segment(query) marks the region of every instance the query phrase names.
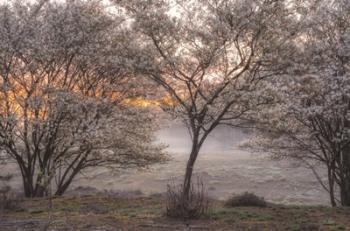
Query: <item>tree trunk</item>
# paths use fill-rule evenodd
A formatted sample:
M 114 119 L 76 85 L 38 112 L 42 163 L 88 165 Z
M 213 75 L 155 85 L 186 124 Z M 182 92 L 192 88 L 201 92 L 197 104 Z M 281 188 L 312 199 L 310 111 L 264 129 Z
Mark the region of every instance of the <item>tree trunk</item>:
M 193 171 L 194 165 L 198 155 L 198 151 L 200 150 L 194 149 L 191 152 L 190 157 L 187 163 L 186 169 L 183 186 L 183 196 L 185 200 L 188 200 L 191 186 L 191 182 Z
M 25 197 L 31 198 L 36 197 L 44 197 L 46 192 L 46 188 L 42 185 L 42 177 L 38 177 L 35 184 L 34 185 L 33 177 L 30 173 L 29 171 L 23 171 L 25 170 L 21 171 L 23 184 L 23 188 Z
M 344 206 L 350 206 L 350 145 L 346 145 L 346 146 L 343 151 L 341 157 L 341 169 L 340 169 L 342 174 L 341 179 L 340 191 L 341 201 L 341 205 Z
M 27 177 L 26 176 L 22 176 L 23 184 L 24 193 L 25 197 L 33 197 L 33 191 L 31 186 L 32 186 L 28 181 Z
M 31 198 L 29 197 L 34 197 L 34 192 L 33 181 L 31 176 L 30 173 L 23 168 L 21 168 L 21 172 L 22 178 L 23 188 L 25 197 Z
M 42 185 L 38 185 L 35 191 L 34 197 L 44 197 L 46 195 L 47 189 L 43 186 Z
M 37 182 L 36 187 L 34 187 L 33 182 L 30 180 L 29 180 L 27 176 L 22 176 L 23 180 L 23 185 L 25 197 L 31 198 L 36 197 L 44 197 L 46 192 L 46 188 L 44 186 L 40 185 L 41 183 L 42 182 Z
M 182 196 L 184 200 L 184 202 L 188 202 L 189 198 L 190 191 L 191 187 L 191 183 L 193 172 L 194 165 L 198 155 L 200 148 L 200 144 L 198 143 L 199 135 L 198 136 L 195 132 L 194 135 L 192 143 L 192 148 L 189 159 L 187 163 L 186 169 L 183 186 Z
M 46 190 L 45 186 L 44 183 L 45 185 L 44 179 L 46 178 L 42 176 L 46 173 L 42 170 L 41 169 L 41 174 L 37 176 L 35 187 L 34 194 L 35 197 L 44 197 Z
M 55 193 L 56 196 L 62 196 L 66 191 L 70 185 L 72 181 L 73 177 L 72 178 L 68 180 L 64 183 L 61 185 L 59 185 Z
M 66 191 L 69 187 L 75 177 L 80 171 L 82 169 L 81 165 L 82 161 L 80 164 L 79 163 L 68 178 L 67 180 L 61 179 L 61 180 L 58 185 L 55 194 L 57 196 L 62 196 Z
M 329 192 L 330 200 L 332 207 L 336 207 L 337 206 L 335 198 L 334 189 L 335 182 L 334 179 L 334 175 L 331 167 L 328 166 L 328 176 Z
M 350 206 L 350 179 L 344 179 L 344 181 L 343 181 L 341 186 L 340 187 L 341 203 L 342 206 Z

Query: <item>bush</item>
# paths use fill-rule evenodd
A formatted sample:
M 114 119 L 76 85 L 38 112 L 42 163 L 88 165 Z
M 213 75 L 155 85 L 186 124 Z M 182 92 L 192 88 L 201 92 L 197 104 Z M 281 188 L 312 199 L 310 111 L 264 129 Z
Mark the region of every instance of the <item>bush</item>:
M 225 206 L 228 207 L 245 207 L 249 206 L 256 207 L 266 207 L 267 205 L 267 203 L 263 197 L 259 197 L 257 196 L 253 193 L 246 192 L 240 195 L 234 196 L 233 196 L 229 199 L 226 201 Z
M 206 194 L 202 181 L 198 180 L 197 184 L 192 184 L 190 190 L 189 198 L 187 201 L 183 196 L 183 185 L 167 184 L 166 205 L 166 214 L 168 217 L 177 218 L 191 219 L 198 218 L 203 215 L 207 213 L 209 209 L 209 199 Z

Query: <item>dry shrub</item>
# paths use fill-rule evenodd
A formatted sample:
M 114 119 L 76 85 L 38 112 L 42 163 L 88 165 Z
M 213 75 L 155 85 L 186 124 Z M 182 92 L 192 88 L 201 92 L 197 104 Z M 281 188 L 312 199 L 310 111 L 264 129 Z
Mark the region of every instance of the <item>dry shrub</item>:
M 198 218 L 207 213 L 209 209 L 209 198 L 208 198 L 202 181 L 197 179 L 197 183 L 192 183 L 191 186 L 188 200 L 183 197 L 183 185 L 177 185 L 173 183 L 167 185 L 166 204 L 166 214 L 168 217 L 190 219 Z
M 229 199 L 226 201 L 225 206 L 230 207 L 266 207 L 267 205 L 267 203 L 263 197 L 259 197 L 257 196 L 253 193 L 246 192 L 240 195 L 234 196 L 233 196 Z

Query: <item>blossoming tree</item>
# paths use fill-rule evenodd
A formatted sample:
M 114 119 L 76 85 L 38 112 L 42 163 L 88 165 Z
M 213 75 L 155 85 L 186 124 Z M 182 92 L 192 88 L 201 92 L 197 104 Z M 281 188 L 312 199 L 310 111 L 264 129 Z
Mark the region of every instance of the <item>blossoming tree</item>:
M 275 103 L 254 115 L 260 127 L 261 134 L 250 143 L 250 147 L 268 152 L 279 158 L 291 158 L 300 160 L 312 169 L 322 186 L 329 192 L 331 205 L 335 206 L 338 204 L 346 206 L 350 206 L 350 61 L 350 6 L 349 1 L 305 1 L 310 7 L 305 6 L 302 11 L 306 16 L 302 35 L 300 39 L 299 47 L 291 58 L 292 62 L 287 75 L 278 77 L 271 81 L 269 89 L 275 96 Z M 327 180 L 323 179 L 317 170 L 320 165 L 327 170 Z
M 46 195 L 51 185 L 56 195 L 62 195 L 67 189 L 76 175 L 85 169 L 98 166 L 107 166 L 120 168 L 133 167 L 143 167 L 164 159 L 161 148 L 153 144 L 153 134 L 155 124 L 149 111 L 123 103 L 123 99 L 132 93 L 134 82 L 122 57 L 124 45 L 127 41 L 122 27 L 123 19 L 108 13 L 98 1 L 77 1 L 37 3 L 20 3 L 16 1 L 12 4 L 2 3 L 0 7 L 0 146 L 2 157 L 14 161 L 18 165 L 23 181 L 24 194 L 28 197 L 38 197 Z
M 136 34 L 135 44 L 138 44 L 138 50 L 135 49 L 134 64 L 137 73 L 148 77 L 160 85 L 172 98 L 175 104 L 165 107 L 166 111 L 183 121 L 191 134 L 192 146 L 187 165 L 182 190 L 184 206 L 188 204 L 193 169 L 201 148 L 210 133 L 219 126 L 224 125 L 239 126 L 246 122 L 244 118 L 247 113 L 253 109 L 257 109 L 270 102 L 270 98 L 260 91 L 263 80 L 273 73 L 283 72 L 283 64 L 273 65 L 278 55 L 289 50 L 288 46 L 293 46 L 292 40 L 294 28 L 292 22 L 293 18 L 288 11 L 287 5 L 279 1 L 241 0 L 207 1 L 115 1 L 129 13 L 131 23 Z M 285 34 L 287 27 L 290 31 Z

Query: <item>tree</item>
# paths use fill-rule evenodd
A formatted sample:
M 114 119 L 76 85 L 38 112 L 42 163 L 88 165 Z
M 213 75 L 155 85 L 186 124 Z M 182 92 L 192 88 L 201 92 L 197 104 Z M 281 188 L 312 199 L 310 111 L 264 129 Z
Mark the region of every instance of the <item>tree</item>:
M 192 147 L 187 164 L 182 193 L 185 203 L 189 198 L 193 169 L 201 148 L 209 134 L 220 125 L 240 126 L 244 121 L 244 117 L 250 110 L 259 108 L 269 103 L 270 99 L 261 94 L 260 89 L 264 79 L 273 73 L 283 72 L 284 64 L 272 65 L 279 54 L 289 50 L 288 47 L 293 45 L 288 38 L 293 37 L 293 16 L 289 15 L 286 5 L 280 1 L 264 1 L 256 0 L 242 1 L 238 0 L 208 1 L 177 1 L 173 7 L 174 1 L 115 1 L 128 11 L 136 34 L 135 44 L 140 48 L 130 52 L 134 58 L 134 65 L 136 72 L 151 79 L 160 85 L 170 95 L 174 103 L 163 108 L 175 117 L 181 118 L 191 134 L 192 142 Z M 290 28 L 288 33 L 281 28 Z
M 22 175 L 25 197 L 40 197 L 46 195 L 50 185 L 54 183 L 55 195 L 62 195 L 67 189 L 76 175 L 86 168 L 101 166 L 109 166 L 117 168 L 144 167 L 152 163 L 165 160 L 160 146 L 153 145 L 154 117 L 145 109 L 126 105 L 123 100 L 132 96 L 134 82 L 122 57 L 124 45 L 127 41 L 123 30 L 123 19 L 108 13 L 98 1 L 69 1 L 49 3 L 42 5 L 16 2 L 0 5 L 0 99 L 0 147 L 2 155 L 16 162 Z
M 348 1 L 310 1 L 311 7 L 302 10 L 306 17 L 304 28 L 296 56 L 290 58 L 293 62 L 289 69 L 289 74 L 285 76 L 280 76 L 272 81 L 269 89 L 275 96 L 275 103 L 271 105 L 256 115 L 261 134 L 248 146 L 271 153 L 280 158 L 291 158 L 300 160 L 312 169 L 320 183 L 329 193 L 332 206 L 339 204 L 345 206 L 350 206 L 350 62 L 350 5 Z M 320 164 L 326 168 L 328 178 L 325 183 L 314 166 Z

